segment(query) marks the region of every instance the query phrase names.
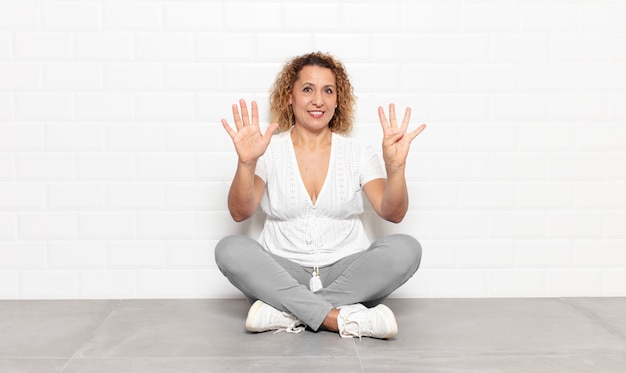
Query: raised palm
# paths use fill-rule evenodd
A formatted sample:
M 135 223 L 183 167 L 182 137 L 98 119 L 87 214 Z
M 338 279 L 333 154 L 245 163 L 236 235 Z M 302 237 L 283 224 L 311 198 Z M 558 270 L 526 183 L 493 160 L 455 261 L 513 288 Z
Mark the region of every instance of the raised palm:
M 395 167 L 404 167 L 411 143 L 427 126 L 423 124 L 413 131 L 407 132 L 411 113 L 411 109 L 407 107 L 400 127 L 397 122 L 394 104 L 389 104 L 389 118 L 388 120 L 382 107 L 378 107 L 378 113 L 383 132 L 383 142 L 382 147 L 384 160 L 387 165 Z
M 261 131 L 258 122 L 258 107 L 255 101 L 251 101 L 251 117 L 250 117 L 245 100 L 240 99 L 239 106 L 235 103 L 232 107 L 233 117 L 236 127 L 235 131 L 224 118 L 220 121 L 232 140 L 241 163 L 248 163 L 252 161 L 256 161 L 266 150 L 273 134 L 279 126 L 275 123 L 271 123 L 264 135 Z

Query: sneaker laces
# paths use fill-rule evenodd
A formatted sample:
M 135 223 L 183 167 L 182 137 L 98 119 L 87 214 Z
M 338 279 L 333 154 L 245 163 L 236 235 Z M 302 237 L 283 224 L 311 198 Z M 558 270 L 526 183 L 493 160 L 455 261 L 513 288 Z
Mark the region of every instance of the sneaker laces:
M 291 320 L 293 321 L 291 322 L 289 326 L 275 330 L 273 334 L 275 334 L 283 331 L 288 333 L 292 333 L 296 334 L 301 332 L 305 330 L 305 326 L 301 324 L 301 321 L 296 318 L 292 315 L 286 312 L 281 312 L 282 316 Z

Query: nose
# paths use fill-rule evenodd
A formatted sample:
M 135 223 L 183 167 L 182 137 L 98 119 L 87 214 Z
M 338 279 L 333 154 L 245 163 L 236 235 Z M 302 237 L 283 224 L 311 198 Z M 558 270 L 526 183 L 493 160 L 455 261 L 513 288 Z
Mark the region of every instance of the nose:
M 311 100 L 312 104 L 318 107 L 321 107 L 323 104 L 323 96 L 321 91 L 315 91 L 313 95 Z

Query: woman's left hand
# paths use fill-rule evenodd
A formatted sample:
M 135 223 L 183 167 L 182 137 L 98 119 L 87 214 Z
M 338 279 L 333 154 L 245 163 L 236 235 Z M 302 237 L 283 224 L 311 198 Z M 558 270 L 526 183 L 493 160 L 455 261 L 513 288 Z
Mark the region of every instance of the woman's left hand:
M 384 136 L 382 146 L 384 163 L 388 166 L 400 168 L 404 167 L 406 162 L 411 142 L 426 128 L 426 124 L 423 124 L 411 132 L 407 132 L 411 113 L 411 109 L 407 107 L 400 127 L 397 122 L 395 110 L 395 106 L 393 103 L 389 105 L 389 120 L 386 116 L 383 107 L 378 107 L 378 113 Z

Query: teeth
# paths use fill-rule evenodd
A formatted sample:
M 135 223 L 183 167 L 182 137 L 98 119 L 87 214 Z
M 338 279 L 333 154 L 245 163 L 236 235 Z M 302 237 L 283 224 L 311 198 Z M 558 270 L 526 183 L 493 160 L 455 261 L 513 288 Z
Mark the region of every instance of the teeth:
M 321 115 L 324 113 L 321 111 L 311 111 L 310 113 L 314 115 Z

